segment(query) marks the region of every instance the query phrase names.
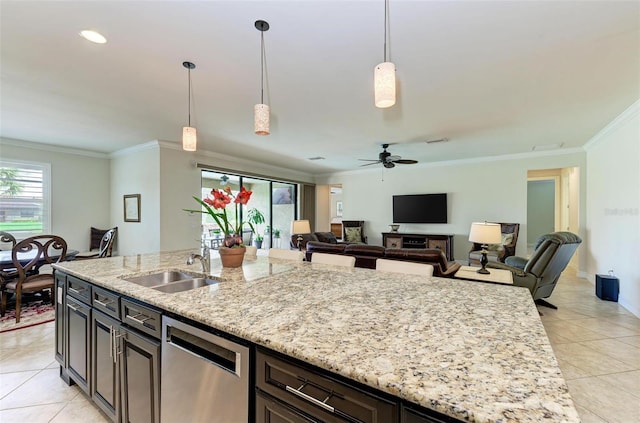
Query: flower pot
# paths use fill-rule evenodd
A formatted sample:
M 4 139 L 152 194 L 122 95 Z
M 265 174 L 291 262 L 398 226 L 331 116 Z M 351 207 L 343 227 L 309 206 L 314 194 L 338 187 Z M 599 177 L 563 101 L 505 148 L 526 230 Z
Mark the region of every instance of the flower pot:
M 223 267 L 230 268 L 237 268 L 242 266 L 243 261 L 246 250 L 244 246 L 239 247 L 237 246 L 232 248 L 226 247 L 220 247 L 219 250 L 220 257 Z
M 261 249 L 262 247 L 263 240 L 253 240 L 253 244 L 256 248 Z

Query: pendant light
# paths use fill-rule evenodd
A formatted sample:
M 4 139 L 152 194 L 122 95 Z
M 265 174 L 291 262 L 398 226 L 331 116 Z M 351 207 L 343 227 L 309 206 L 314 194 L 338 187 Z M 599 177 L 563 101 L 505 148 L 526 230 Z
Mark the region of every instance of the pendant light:
M 384 29 L 384 61 L 376 66 L 374 72 L 374 80 L 375 106 L 379 108 L 387 108 L 393 106 L 396 101 L 395 65 L 391 62 L 387 62 L 387 40 L 388 18 L 388 0 L 385 0 Z
M 266 21 L 260 20 L 255 21 L 255 26 L 261 33 L 261 103 L 254 106 L 254 132 L 258 135 L 269 135 L 270 114 L 270 110 L 268 105 L 264 103 L 264 61 L 265 57 L 264 36 L 264 32 L 269 29 L 269 25 Z
M 188 126 L 183 128 L 182 142 L 183 144 L 183 150 L 188 151 L 196 151 L 197 137 L 196 128 L 192 127 L 190 121 L 191 115 L 190 111 L 191 105 L 191 74 L 190 76 L 191 69 L 195 69 L 195 64 L 186 61 L 181 64 L 188 69 Z

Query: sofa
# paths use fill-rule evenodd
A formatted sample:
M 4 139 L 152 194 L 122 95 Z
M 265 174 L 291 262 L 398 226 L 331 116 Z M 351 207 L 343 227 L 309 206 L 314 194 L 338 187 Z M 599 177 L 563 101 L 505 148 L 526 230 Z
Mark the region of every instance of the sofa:
M 290 246 L 294 249 L 299 249 L 297 244 L 299 235 L 302 238 L 301 243 L 301 248 L 303 251 L 307 249 L 306 248 L 307 243 L 311 241 L 327 243 L 335 245 L 344 245 L 351 244 L 348 242 L 338 241 L 335 235 L 331 232 L 315 232 L 311 233 L 296 235 L 298 234 L 291 235 Z
M 444 253 L 438 249 L 403 248 L 399 249 L 363 244 L 328 243 L 316 241 L 309 241 L 306 245 L 306 260 L 311 262 L 311 257 L 314 252 L 349 255 L 355 257 L 356 261 L 355 266 L 365 268 L 375 269 L 377 258 L 424 263 L 433 265 L 434 269 L 433 275 L 440 277 L 452 277 L 460 267 L 460 264 L 456 262 L 448 262 Z

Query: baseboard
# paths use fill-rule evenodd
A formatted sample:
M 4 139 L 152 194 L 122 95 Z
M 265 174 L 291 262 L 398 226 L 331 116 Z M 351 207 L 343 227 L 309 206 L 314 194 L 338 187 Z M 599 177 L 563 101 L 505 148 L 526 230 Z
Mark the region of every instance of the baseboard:
M 587 272 L 582 271 L 578 271 L 577 274 L 578 277 L 584 279 L 588 280 L 590 283 L 595 284 L 595 275 Z

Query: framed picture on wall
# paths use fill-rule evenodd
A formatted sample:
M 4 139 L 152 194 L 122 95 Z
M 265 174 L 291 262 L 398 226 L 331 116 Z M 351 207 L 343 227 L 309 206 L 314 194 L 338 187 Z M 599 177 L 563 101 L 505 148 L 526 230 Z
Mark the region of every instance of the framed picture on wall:
M 338 217 L 342 217 L 343 213 L 343 205 L 342 201 L 338 201 L 337 203 L 336 201 L 336 216 Z
M 128 195 L 124 195 L 124 222 L 140 222 L 140 210 L 141 194 L 130 194 Z

